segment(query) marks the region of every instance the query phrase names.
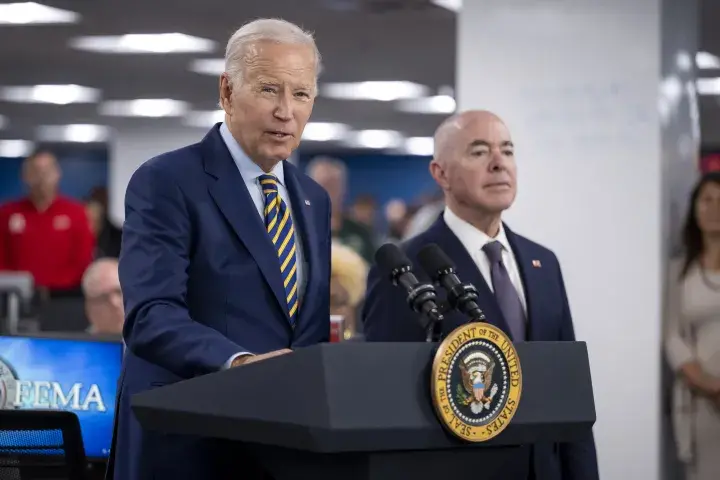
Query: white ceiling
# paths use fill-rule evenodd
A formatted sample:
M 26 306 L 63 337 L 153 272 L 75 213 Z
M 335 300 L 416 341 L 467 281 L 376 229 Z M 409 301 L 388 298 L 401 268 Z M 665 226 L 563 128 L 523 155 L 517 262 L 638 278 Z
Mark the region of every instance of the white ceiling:
M 225 42 L 231 33 L 246 21 L 260 17 L 283 17 L 313 31 L 323 56 L 324 70 L 321 82 L 352 82 L 372 80 L 404 80 L 426 85 L 434 92 L 455 84 L 455 14 L 426 0 L 121 0 L 40 0 L 43 4 L 78 12 L 83 19 L 78 25 L 0 26 L 0 85 L 75 84 L 98 89 L 103 100 L 128 100 L 140 98 L 170 98 L 188 102 L 192 110 L 213 111 L 217 102 L 217 78 L 190 71 L 189 66 L 194 59 L 222 57 Z M 97 103 L 61 105 L 0 102 L 0 139 L 36 139 L 39 126 L 78 123 L 121 125 L 128 123 L 166 126 L 183 123 L 179 118 L 153 119 L 125 119 L 100 115 Z M 393 129 L 409 137 L 429 137 L 445 114 L 421 114 L 400 112 L 393 102 L 335 100 L 321 96 L 316 103 L 312 121 L 346 123 L 354 129 Z M 207 54 L 107 55 L 74 50 L 68 46 L 72 38 L 83 35 L 116 35 L 128 33 L 162 33 L 179 32 L 216 41 L 215 51 Z M 720 105 L 715 97 L 703 97 L 700 104 L 703 143 L 720 146 Z M 700 48 L 720 55 L 720 36 L 711 19 L 720 19 L 720 2 L 706 0 L 701 17 L 711 28 L 702 29 Z M 711 71 L 702 74 L 715 75 L 720 73 Z
M 222 58 L 226 40 L 242 23 L 258 17 L 282 17 L 314 32 L 325 63 L 321 82 L 353 82 L 371 80 L 405 80 L 427 85 L 432 91 L 454 85 L 455 55 L 455 17 L 452 12 L 434 5 L 428 0 L 270 0 L 260 1 L 202 0 L 41 0 L 43 4 L 75 11 L 83 16 L 78 25 L 0 26 L 0 85 L 73 84 L 100 89 L 103 100 L 128 100 L 140 98 L 170 98 L 188 102 L 193 110 L 213 111 L 217 104 L 217 77 L 191 72 L 189 66 L 194 58 Z M 399 112 L 393 102 L 343 101 L 320 97 L 316 103 L 312 121 L 346 123 L 354 129 L 395 129 L 407 136 L 430 136 L 443 116 Z M 180 124 L 181 119 L 122 119 L 100 116 L 97 103 L 61 105 L 0 102 L 0 114 L 6 118 L 6 128 L 0 131 L 0 138 L 35 139 L 38 125 L 81 123 L 116 125 L 128 122 L 154 124 Z M 162 33 L 179 32 L 216 41 L 216 51 L 207 54 L 107 55 L 74 50 L 68 47 L 70 40 L 80 35 L 118 35 L 128 33 Z

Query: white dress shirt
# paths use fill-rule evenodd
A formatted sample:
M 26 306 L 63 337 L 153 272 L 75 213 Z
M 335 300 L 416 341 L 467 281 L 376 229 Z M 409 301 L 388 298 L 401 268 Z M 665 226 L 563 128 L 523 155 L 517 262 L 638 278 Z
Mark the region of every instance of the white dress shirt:
M 244 180 L 245 185 L 264 224 L 265 197 L 261 188 L 259 177 L 266 173 L 246 155 L 227 127 L 223 122 L 219 129 L 220 134 Z M 294 215 L 284 176 L 283 162 L 278 162 L 270 173 L 276 176 L 278 180 L 278 194 L 285 203 L 290 212 L 295 234 L 296 258 L 296 270 L 298 290 L 298 301 L 302 302 L 306 287 L 306 275 L 307 267 L 304 258 L 302 241 L 299 234 L 299 226 Z M 236 357 L 247 353 L 243 352 L 232 356 L 224 366 L 228 367 Z M 240 284 L 237 289 L 240 291 Z
M 527 318 L 527 302 L 517 261 L 508 240 L 502 224 L 496 237 L 492 238 L 456 215 L 450 208 L 446 206 L 443 215 L 444 220 L 450 230 L 456 235 L 471 257 L 491 290 L 493 290 L 491 267 L 488 257 L 482 249 L 485 245 L 497 240 L 503 246 L 502 255 L 503 263 L 509 275 L 511 281 L 518 293 L 524 312 Z

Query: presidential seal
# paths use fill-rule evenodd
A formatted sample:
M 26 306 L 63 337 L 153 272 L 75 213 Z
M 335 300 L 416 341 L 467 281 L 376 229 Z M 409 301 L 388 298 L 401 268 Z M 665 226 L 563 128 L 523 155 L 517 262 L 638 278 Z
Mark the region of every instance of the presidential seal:
M 17 391 L 17 376 L 12 367 L 0 357 L 0 409 L 15 409 L 15 402 Z
M 431 383 L 433 404 L 441 423 L 453 434 L 462 439 L 472 442 L 484 442 L 498 435 L 508 426 L 518 407 L 522 388 L 522 374 L 517 353 L 510 339 L 499 329 L 490 324 L 477 322 L 463 325 L 449 334 L 439 347 L 433 361 Z

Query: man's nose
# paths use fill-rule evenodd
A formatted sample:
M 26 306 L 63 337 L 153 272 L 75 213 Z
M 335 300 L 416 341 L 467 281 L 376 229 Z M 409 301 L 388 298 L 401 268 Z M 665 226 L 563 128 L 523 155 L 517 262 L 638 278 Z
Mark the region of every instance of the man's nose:
M 278 103 L 274 113 L 274 116 L 278 119 L 284 121 L 289 121 L 293 118 L 292 104 L 292 100 L 287 93 L 284 93 L 278 97 Z

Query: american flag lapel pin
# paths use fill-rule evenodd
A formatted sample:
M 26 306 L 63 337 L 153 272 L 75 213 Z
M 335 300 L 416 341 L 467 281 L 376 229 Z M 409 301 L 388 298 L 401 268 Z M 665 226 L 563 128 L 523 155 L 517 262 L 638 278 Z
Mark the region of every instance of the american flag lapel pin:
M 312 203 L 308 200 L 305 200 L 305 204 L 308 206 L 312 205 L 310 204 Z
M 540 260 L 534 259 L 536 260 L 532 260 L 532 266 L 535 268 L 541 268 L 542 266 Z

